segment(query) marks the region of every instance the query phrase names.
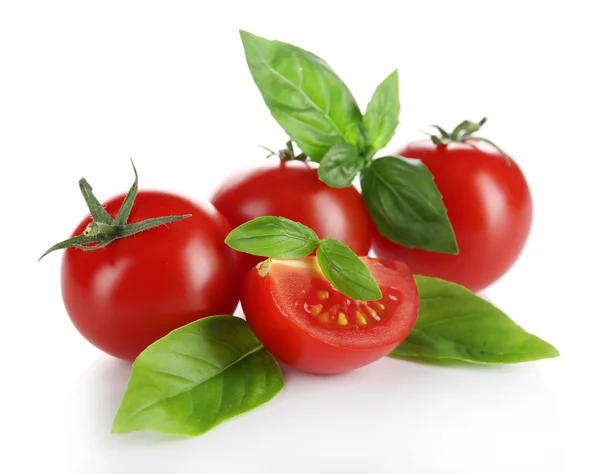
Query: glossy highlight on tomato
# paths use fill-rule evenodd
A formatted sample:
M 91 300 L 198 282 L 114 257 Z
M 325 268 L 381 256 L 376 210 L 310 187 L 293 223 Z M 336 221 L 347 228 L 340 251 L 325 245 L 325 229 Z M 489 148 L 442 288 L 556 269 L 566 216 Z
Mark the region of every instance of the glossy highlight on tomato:
M 307 372 L 326 374 L 338 373 L 358 368 L 385 356 L 403 341 L 414 325 L 417 317 L 419 302 L 417 288 L 409 268 L 405 264 L 395 261 L 383 261 L 366 257 L 361 258 L 368 267 L 382 290 L 383 296 L 380 300 L 367 302 L 352 300 L 335 289 L 323 276 L 314 256 L 296 260 L 268 260 L 253 269 L 246 275 L 242 292 L 242 306 L 248 323 L 258 338 L 273 355 L 284 363 Z
M 174 329 L 203 317 L 219 314 L 232 314 L 239 301 L 242 276 L 238 254 L 223 243 L 231 228 L 225 218 L 210 204 L 196 204 L 184 198 L 163 192 L 139 191 L 128 222 L 133 223 L 159 216 L 192 214 L 189 218 L 151 229 L 131 236 L 116 240 L 103 248 L 85 251 L 75 248 L 67 248 L 63 255 L 61 277 L 62 294 L 67 311 L 74 325 L 85 338 L 101 350 L 118 358 L 132 360 L 149 345 Z M 114 217 L 124 199 L 122 195 L 107 202 L 103 207 Z M 80 235 L 92 220 L 86 217 L 75 230 L 73 235 Z
M 502 155 L 498 150 L 473 138 L 461 143 L 452 143 L 445 145 L 434 145 L 430 139 L 414 142 L 401 149 L 398 154 L 405 157 L 419 159 L 428 167 L 441 194 L 454 230 L 459 250 L 459 255 L 446 254 L 407 248 L 392 242 L 375 231 L 373 245 L 376 255 L 385 259 L 399 259 L 408 264 L 415 274 L 437 277 L 463 285 L 475 292 L 484 289 L 502 276 L 517 260 L 526 242 L 532 224 L 532 199 L 525 177 L 515 161 Z
M 340 188 L 331 188 L 319 179 L 317 170 L 306 162 L 297 160 L 283 161 L 274 159 L 271 163 L 244 173 L 237 173 L 225 182 L 210 200 L 234 227 L 261 216 L 280 216 L 302 223 L 315 231 L 320 238 L 334 238 L 346 244 L 358 255 L 367 255 L 371 247 L 370 217 L 360 194 L 354 187 Z M 244 268 L 249 270 L 264 258 L 244 254 Z

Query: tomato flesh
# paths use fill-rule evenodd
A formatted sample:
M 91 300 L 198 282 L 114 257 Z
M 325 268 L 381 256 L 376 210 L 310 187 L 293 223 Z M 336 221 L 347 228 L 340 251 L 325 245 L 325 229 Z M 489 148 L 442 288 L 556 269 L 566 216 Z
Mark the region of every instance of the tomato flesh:
M 248 323 L 259 339 L 272 354 L 280 360 L 301 370 L 314 373 L 338 373 L 361 367 L 386 355 L 406 337 L 414 325 L 418 310 L 418 294 L 412 274 L 404 263 L 392 261 L 387 262 L 366 257 L 362 258 L 379 284 L 383 294 L 379 301 L 364 302 L 352 300 L 338 291 L 325 279 L 320 271 L 315 256 L 297 260 L 276 260 L 268 261 L 251 270 L 246 276 L 242 292 L 242 305 Z
M 407 263 L 414 273 L 441 278 L 460 284 L 474 291 L 480 291 L 493 283 L 509 270 L 519 256 L 526 242 L 532 224 L 532 202 L 529 187 L 521 170 L 513 160 L 508 161 L 497 150 L 476 141 L 437 146 L 429 140 L 412 142 L 398 152 L 402 156 L 419 159 L 428 167 L 441 194 L 454 230 L 459 250 L 458 256 L 403 247 L 374 232 L 373 247 L 377 256 L 386 259 L 398 259 Z

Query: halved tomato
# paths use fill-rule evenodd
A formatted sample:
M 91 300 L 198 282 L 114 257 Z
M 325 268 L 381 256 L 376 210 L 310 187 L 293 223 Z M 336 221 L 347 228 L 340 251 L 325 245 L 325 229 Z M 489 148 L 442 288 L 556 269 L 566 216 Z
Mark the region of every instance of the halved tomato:
M 324 277 L 319 267 L 315 256 L 295 260 L 279 259 L 267 260 L 252 269 L 245 277 L 241 302 L 248 324 L 267 350 L 284 363 L 307 372 L 327 374 L 343 372 L 363 366 L 388 354 L 409 334 L 416 321 L 419 303 L 418 292 L 411 271 L 404 263 L 397 261 L 386 261 L 365 257 L 360 258 L 367 265 L 382 291 L 383 297 L 378 301 L 367 302 L 352 300 L 335 289 Z

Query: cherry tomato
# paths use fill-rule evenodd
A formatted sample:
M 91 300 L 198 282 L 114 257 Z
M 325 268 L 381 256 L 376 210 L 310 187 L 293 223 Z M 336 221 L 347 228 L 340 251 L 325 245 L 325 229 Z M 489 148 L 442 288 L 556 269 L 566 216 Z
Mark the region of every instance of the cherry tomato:
M 248 221 L 261 216 L 281 216 L 301 223 L 311 228 L 322 238 L 329 237 L 339 240 L 347 245 L 358 255 L 367 255 L 371 247 L 370 217 L 359 192 L 353 187 L 341 188 L 332 188 L 319 180 L 317 170 L 305 162 L 299 161 L 279 161 L 235 176 L 224 182 L 211 200 L 214 205 L 228 220 L 232 226 L 236 227 Z M 262 258 L 244 254 L 244 268 L 248 269 L 261 262 Z
M 490 146 L 475 139 L 470 139 L 462 143 L 452 143 L 445 145 L 435 145 L 429 140 L 414 142 L 399 151 L 399 155 L 419 159 L 428 167 L 441 194 L 454 230 L 459 249 L 459 255 L 438 253 L 406 248 L 392 242 L 375 232 L 374 237 L 374 250 L 379 257 L 387 259 L 398 259 L 407 263 L 416 274 L 438 277 L 461 284 L 474 291 L 479 291 L 496 281 L 512 266 L 522 251 L 530 230 L 532 219 L 532 203 L 529 187 L 522 172 L 516 163 Z
M 245 278 L 242 291 L 242 305 L 248 324 L 259 339 L 270 352 L 282 362 L 307 372 L 327 374 L 343 372 L 363 366 L 388 354 L 405 338 L 413 327 L 417 317 L 419 301 L 417 288 L 409 268 L 404 263 L 361 257 L 382 289 L 383 297 L 379 301 L 363 302 L 350 299 L 335 289 L 324 277 L 319 268 L 315 256 L 297 260 L 268 260 L 249 271 Z
M 129 219 L 129 224 L 160 216 L 192 214 L 192 217 L 148 230 L 135 235 L 116 240 L 103 248 L 85 251 L 75 248 L 66 248 L 62 261 L 62 294 L 67 311 L 73 323 L 85 338 L 100 349 L 118 358 L 132 360 L 150 344 L 178 327 L 208 315 L 232 314 L 238 304 L 242 277 L 238 255 L 223 243 L 231 228 L 225 218 L 211 205 L 198 205 L 172 194 L 139 191 Z M 120 196 L 107 202 L 104 207 L 114 217 L 125 197 Z M 91 221 L 88 217 L 76 229 L 72 235 L 80 235 Z

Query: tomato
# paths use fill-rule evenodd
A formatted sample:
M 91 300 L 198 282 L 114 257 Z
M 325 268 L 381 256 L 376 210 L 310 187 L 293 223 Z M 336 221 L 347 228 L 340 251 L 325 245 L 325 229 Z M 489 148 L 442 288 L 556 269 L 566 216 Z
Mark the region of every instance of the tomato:
M 172 194 L 140 191 L 137 195 L 128 223 L 162 216 L 192 214 L 189 218 L 158 227 L 114 241 L 104 248 L 86 251 L 68 247 L 63 255 L 61 275 L 63 299 L 68 313 L 75 326 L 85 338 L 100 349 L 118 358 L 132 360 L 150 344 L 178 327 L 209 315 L 232 314 L 238 304 L 242 278 L 239 259 L 236 253 L 223 243 L 231 228 L 225 218 L 210 204 L 198 205 Z M 114 217 L 125 197 L 120 196 L 107 202 L 104 207 Z M 90 217 L 79 224 L 73 235 L 80 235 L 90 222 Z
M 236 175 L 223 183 L 211 200 L 214 205 L 228 220 L 232 226 L 236 227 L 248 221 L 261 216 L 281 216 L 301 223 L 313 229 L 321 238 L 330 237 L 341 241 L 350 247 L 357 255 L 367 255 L 371 247 L 370 217 L 360 194 L 354 187 L 340 188 L 333 188 L 318 179 L 318 170 L 303 161 L 279 161 Z M 264 259 L 244 254 L 244 268 L 249 269 Z
M 436 145 L 429 140 L 413 142 L 399 151 L 399 156 L 420 159 L 429 169 L 441 194 L 454 230 L 459 249 L 459 255 L 446 254 L 406 248 L 394 243 L 375 232 L 374 237 L 374 250 L 379 257 L 387 259 L 399 259 L 407 263 L 415 273 L 442 278 L 465 286 L 473 291 L 479 291 L 496 281 L 511 267 L 520 254 L 526 242 L 532 222 L 532 202 L 529 187 L 521 170 L 513 160 L 504 156 L 496 149 L 475 139 L 468 139 L 463 143 L 451 143 L 444 145 Z
M 381 288 L 383 296 L 379 301 L 363 302 L 352 300 L 335 289 L 324 277 L 314 256 L 297 260 L 268 260 L 249 271 L 245 278 L 242 291 L 242 306 L 247 322 L 258 338 L 275 357 L 287 364 L 307 372 L 326 374 L 343 372 L 363 366 L 388 354 L 406 337 L 415 324 L 419 305 L 418 292 L 410 270 L 405 264 L 395 261 L 383 261 L 366 257 L 361 258 L 368 267 Z

